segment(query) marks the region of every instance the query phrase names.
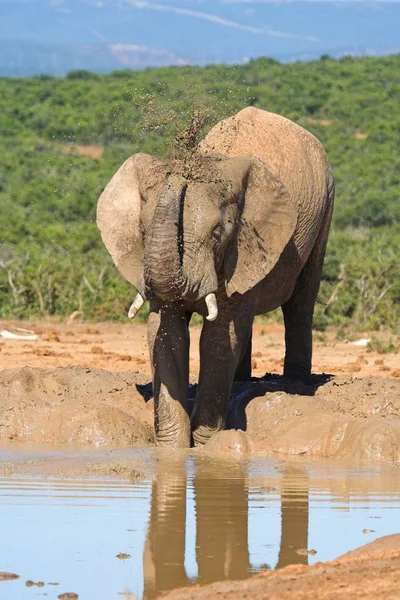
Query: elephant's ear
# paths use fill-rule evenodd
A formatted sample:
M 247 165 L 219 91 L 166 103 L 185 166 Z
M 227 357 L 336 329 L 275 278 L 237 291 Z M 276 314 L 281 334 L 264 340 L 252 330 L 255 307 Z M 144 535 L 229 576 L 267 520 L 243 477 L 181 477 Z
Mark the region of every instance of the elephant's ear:
M 152 172 L 160 163 L 151 156 L 144 154 L 136 154 L 128 158 L 114 175 L 99 198 L 97 206 L 97 225 L 101 233 L 102 239 L 120 273 L 131 283 L 140 289 L 143 276 L 143 244 L 141 226 L 142 191 L 146 181 L 152 179 Z
M 243 208 L 236 236 L 229 245 L 226 252 L 224 266 L 225 272 L 226 290 L 228 297 L 237 292 L 243 294 L 265 278 L 279 260 L 280 256 L 293 234 L 297 223 L 298 209 L 296 204 L 281 180 L 263 161 L 256 159 L 247 159 L 247 170 L 243 171 L 242 186 L 242 196 Z M 244 168 L 244 159 L 230 159 L 236 161 Z

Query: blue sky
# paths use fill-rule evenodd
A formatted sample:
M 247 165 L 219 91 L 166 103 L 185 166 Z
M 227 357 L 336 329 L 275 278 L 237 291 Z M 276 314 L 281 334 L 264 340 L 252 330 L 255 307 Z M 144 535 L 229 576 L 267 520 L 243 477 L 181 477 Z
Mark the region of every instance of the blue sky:
M 0 41 L 27 41 L 44 44 L 120 44 L 164 51 L 189 62 L 205 63 L 212 62 L 242 62 L 247 59 L 265 55 L 282 60 L 291 60 L 317 57 L 324 53 L 340 54 L 350 52 L 386 54 L 399 50 L 400 0 L 383 1 L 343 0 L 156 0 L 0 0 Z

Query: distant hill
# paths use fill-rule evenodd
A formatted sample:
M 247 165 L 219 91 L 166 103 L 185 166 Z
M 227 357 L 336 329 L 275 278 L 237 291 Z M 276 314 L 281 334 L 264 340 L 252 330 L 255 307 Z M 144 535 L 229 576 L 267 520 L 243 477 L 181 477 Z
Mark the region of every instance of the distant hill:
M 345 54 L 360 55 L 385 55 L 400 51 L 398 28 L 400 20 L 400 2 L 345 0 L 263 0 L 32 0 L 0 0 L 0 76 L 65 75 L 69 70 L 84 69 L 101 73 L 123 68 L 128 69 L 189 64 L 242 63 L 261 56 L 269 56 L 277 60 L 286 62 L 315 59 L 327 53 L 336 58 Z
M 38 75 L 64 76 L 71 71 L 78 70 L 85 70 L 100 74 L 112 72 L 116 70 L 140 70 L 151 67 L 183 66 L 195 63 L 166 50 L 122 43 L 108 44 L 55 44 L 25 41 L 0 41 L 0 77 L 28 77 Z M 372 50 L 368 48 L 339 48 L 328 53 L 333 58 L 340 58 L 347 55 L 358 57 L 370 55 L 381 56 L 400 52 L 400 48 L 381 48 Z M 322 55 L 318 52 L 307 52 L 296 54 L 285 54 L 280 57 L 281 62 L 308 61 L 317 59 Z M 240 64 L 248 60 L 231 61 Z M 209 60 L 209 65 L 215 61 Z
M 47 74 L 55 76 L 63 76 L 72 70 L 84 69 L 100 73 L 105 73 L 120 69 L 142 69 L 148 67 L 174 66 L 188 64 L 186 60 L 167 51 L 130 44 L 55 44 L 26 41 L 4 41 L 0 42 L 0 75 L 8 77 L 26 77 L 41 74 Z

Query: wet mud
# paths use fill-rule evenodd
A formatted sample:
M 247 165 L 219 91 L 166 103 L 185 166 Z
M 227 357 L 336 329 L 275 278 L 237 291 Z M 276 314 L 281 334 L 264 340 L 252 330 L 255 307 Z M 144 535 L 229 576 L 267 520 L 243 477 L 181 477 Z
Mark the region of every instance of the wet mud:
M 320 457 L 394 461 L 400 461 L 400 385 L 397 379 L 371 378 L 342 377 L 314 376 L 315 385 L 305 386 L 285 382 L 283 377 L 271 376 L 242 385 L 232 399 L 227 426 L 244 431 L 225 431 L 209 442 L 208 451 L 229 452 L 266 452 Z
M 10 581 L 14 580 L 19 579 L 20 576 L 14 573 L 12 573 L 0 571 L 0 581 Z
M 45 583 L 40 581 L 39 582 L 35 582 L 31 580 L 27 580 L 25 583 L 25 586 L 28 587 L 36 587 L 41 588 L 45 586 Z
M 351 375 L 327 376 L 315 376 L 309 386 L 287 381 L 279 375 L 269 375 L 241 384 L 236 384 L 231 399 L 226 430 L 215 435 L 201 451 L 209 455 L 231 457 L 266 453 L 331 458 L 350 458 L 398 462 L 400 458 L 400 380 L 395 378 L 358 378 Z M 85 367 L 70 367 L 46 368 L 26 367 L 2 371 L 0 379 L 0 442 L 105 448 L 153 446 L 153 403 L 151 386 L 147 376 L 137 371 L 120 373 Z M 189 392 L 193 404 L 196 385 Z
M 149 379 L 136 372 L 130 373 L 112 373 L 97 369 L 70 366 L 65 368 L 47 369 L 28 367 L 2 372 L 0 380 L 0 411 L 1 417 L 0 440 L 32 442 L 39 444 L 55 444 L 117 447 L 122 446 L 145 446 L 153 442 L 153 420 L 152 411 L 137 390 L 137 385 L 146 383 Z
M 243 600 L 249 598 L 256 600 L 291 600 L 295 597 L 304 600 L 336 600 L 340 598 L 350 598 L 384 600 L 397 600 L 399 596 L 400 564 L 400 534 L 385 537 L 345 555 L 331 562 L 319 563 L 311 567 L 300 565 L 292 565 L 277 571 L 261 573 L 244 581 L 226 581 L 201 587 L 180 589 L 161 596 L 165 600 L 200 600 L 214 598 L 222 598 L 226 600 Z

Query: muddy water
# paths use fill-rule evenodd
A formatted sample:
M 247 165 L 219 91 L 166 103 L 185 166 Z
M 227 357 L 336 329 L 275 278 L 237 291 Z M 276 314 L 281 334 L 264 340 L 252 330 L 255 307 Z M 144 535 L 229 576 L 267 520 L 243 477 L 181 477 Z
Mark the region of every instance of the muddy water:
M 293 563 L 312 564 L 319 560 L 328 560 L 386 534 L 400 532 L 400 469 L 389 465 L 359 465 L 355 468 L 338 462 L 332 463 L 255 459 L 241 463 L 217 461 L 194 454 L 157 454 L 149 450 L 139 455 L 144 465 L 142 479 L 76 478 L 63 479 L 48 475 L 44 478 L 16 475 L 0 478 L 0 571 L 19 574 L 19 580 L 0 581 L 0 598 L 6 600 L 40 597 L 54 598 L 66 592 L 76 592 L 81 600 L 100 600 L 153 598 L 162 591 L 176 587 L 225 579 L 239 579 L 264 569 L 274 569 Z M 27 580 L 44 586 L 25 585 Z

